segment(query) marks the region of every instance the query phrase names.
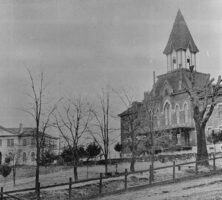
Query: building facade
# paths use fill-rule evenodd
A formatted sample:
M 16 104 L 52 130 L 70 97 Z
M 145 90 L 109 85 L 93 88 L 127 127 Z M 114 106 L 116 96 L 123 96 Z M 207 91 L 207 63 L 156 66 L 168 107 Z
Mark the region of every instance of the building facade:
M 35 129 L 29 127 L 25 127 L 24 128 L 22 124 L 20 124 L 19 128 L 7 128 L 0 126 L 0 164 L 4 163 L 6 157 L 10 157 L 15 160 L 13 161 L 20 165 L 35 165 L 36 163 L 36 138 Z M 47 134 L 44 134 L 44 138 L 43 138 L 40 133 L 40 138 L 41 136 L 43 142 L 42 143 L 44 147 L 45 150 L 50 150 L 57 154 L 58 148 L 58 138 Z
M 199 51 L 193 39 L 182 14 L 180 10 L 179 10 L 176 17 L 168 42 L 163 52 L 166 57 L 166 63 L 167 73 L 157 76 L 157 81 L 154 73 L 154 82 L 151 92 L 144 92 L 144 99 L 140 102 L 134 102 L 132 106 L 134 109 L 130 108 L 119 115 L 121 120 L 121 141 L 123 145 L 123 154 L 127 154 L 129 151 L 127 145 L 129 138 L 129 115 L 134 115 L 142 121 L 141 126 L 149 128 L 141 128 L 134 131 L 138 136 L 136 137 L 141 138 L 149 136 L 151 124 L 152 126 L 152 131 L 156 134 L 161 132 L 168 133 L 170 139 L 173 141 L 174 145 L 178 145 L 182 147 L 191 147 L 196 145 L 196 134 L 194 121 L 192 115 L 192 111 L 189 97 L 184 88 L 189 87 L 191 83 L 191 75 L 190 66 L 193 66 L 194 69 L 195 87 L 201 87 L 206 82 L 210 75 L 211 74 L 202 73 L 197 71 L 196 61 L 196 57 Z M 222 95 L 217 98 L 218 103 L 215 107 L 212 115 L 206 126 L 206 134 L 209 134 L 213 130 L 222 130 Z

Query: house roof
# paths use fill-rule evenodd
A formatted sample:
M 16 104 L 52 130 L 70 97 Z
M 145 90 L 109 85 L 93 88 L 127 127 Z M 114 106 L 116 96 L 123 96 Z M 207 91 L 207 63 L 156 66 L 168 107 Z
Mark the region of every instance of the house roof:
M 30 136 L 34 136 L 35 134 L 35 128 L 29 127 L 24 127 L 23 126 L 22 131 L 21 133 L 20 128 L 6 128 L 2 126 L 0 126 L 0 130 L 1 129 L 7 132 L 14 134 L 16 136 L 23 137 Z M 53 139 L 58 139 L 58 137 L 55 137 L 50 135 L 46 133 L 45 134 L 44 133 L 45 137 Z M 42 134 L 42 132 L 39 133 Z
M 177 15 L 175 19 L 171 33 L 168 41 L 163 53 L 167 55 L 171 53 L 173 49 L 176 51 L 181 50 L 179 49 L 186 50 L 188 47 L 192 53 L 196 53 L 199 51 L 196 45 L 195 44 L 193 39 L 189 30 L 182 14 L 180 10 L 178 10 Z

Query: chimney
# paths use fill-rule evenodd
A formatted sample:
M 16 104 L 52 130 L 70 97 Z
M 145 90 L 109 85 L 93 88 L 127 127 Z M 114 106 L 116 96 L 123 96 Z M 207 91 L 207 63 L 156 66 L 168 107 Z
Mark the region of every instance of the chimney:
M 23 131 L 23 124 L 21 122 L 19 125 L 19 133 L 22 133 Z
M 155 71 L 153 71 L 153 85 L 155 85 L 155 80 L 156 76 L 155 75 Z

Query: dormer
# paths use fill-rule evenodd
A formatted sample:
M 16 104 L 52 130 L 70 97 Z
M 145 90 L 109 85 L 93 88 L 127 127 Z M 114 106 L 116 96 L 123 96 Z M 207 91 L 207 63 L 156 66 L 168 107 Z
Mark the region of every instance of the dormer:
M 165 96 L 163 97 L 168 96 L 173 92 L 173 91 L 172 87 L 169 85 L 168 81 L 165 81 L 163 87 L 162 92 L 162 96 Z

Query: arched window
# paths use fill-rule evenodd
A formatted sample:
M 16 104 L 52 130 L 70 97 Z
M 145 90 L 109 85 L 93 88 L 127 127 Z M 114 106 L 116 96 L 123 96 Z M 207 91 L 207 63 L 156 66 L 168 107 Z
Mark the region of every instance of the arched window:
M 156 110 L 156 114 L 157 126 L 158 128 L 160 125 L 160 118 L 159 120 L 160 115 L 159 108 Z
M 176 63 L 177 65 L 176 58 L 176 57 L 173 57 L 173 69 L 176 69 Z
M 23 152 L 23 156 L 22 156 L 24 164 L 27 160 L 26 152 Z
M 153 126 L 153 112 L 150 110 L 148 113 L 149 117 L 148 115 L 148 121 L 149 119 L 148 124 L 149 122 L 149 126 L 152 130 Z
M 185 123 L 189 122 L 188 121 L 188 106 L 186 102 L 184 105 L 184 109 L 185 119 Z
M 176 124 L 177 124 L 181 123 L 179 121 L 179 116 L 180 118 L 179 113 L 179 105 L 176 105 L 175 108 L 176 120 Z
M 170 125 L 170 104 L 167 102 L 164 107 L 165 122 L 166 127 L 168 125 Z
M 31 161 L 34 162 L 35 160 L 35 153 L 33 151 L 31 154 Z

